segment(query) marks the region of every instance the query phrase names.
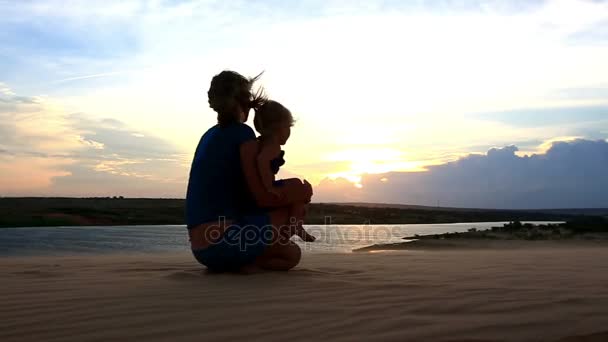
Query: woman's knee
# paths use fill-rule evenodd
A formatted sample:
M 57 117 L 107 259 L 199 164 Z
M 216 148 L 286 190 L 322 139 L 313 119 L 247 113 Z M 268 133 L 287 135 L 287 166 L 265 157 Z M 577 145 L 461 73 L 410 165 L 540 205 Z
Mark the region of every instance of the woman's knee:
M 302 256 L 302 252 L 300 247 L 295 243 L 292 241 L 289 242 L 289 243 L 291 251 L 291 259 L 295 262 L 294 264 L 294 268 L 300 261 Z
M 256 265 L 264 269 L 279 271 L 286 271 L 292 269 L 300 262 L 302 254 L 300 247 L 292 241 L 282 244 L 276 243 L 269 246 L 262 256 L 259 257 L 256 261 Z

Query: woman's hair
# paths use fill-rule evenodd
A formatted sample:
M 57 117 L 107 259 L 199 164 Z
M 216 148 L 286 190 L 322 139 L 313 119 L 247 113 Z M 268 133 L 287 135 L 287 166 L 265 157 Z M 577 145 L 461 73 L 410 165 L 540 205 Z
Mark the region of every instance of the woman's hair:
M 239 121 L 239 115 L 241 110 L 248 114 L 250 109 L 259 108 L 266 100 L 263 89 L 259 88 L 256 92 L 252 92 L 253 85 L 260 77 L 262 73 L 252 78 L 247 78 L 234 71 L 225 70 L 213 77 L 210 87 L 207 93 L 209 105 L 218 114 L 217 118 L 219 126 L 224 126 Z
M 293 117 L 290 111 L 277 101 L 269 100 L 265 100 L 262 105 L 255 109 L 254 126 L 257 131 L 263 136 L 269 134 L 271 134 L 277 124 L 286 124 L 293 125 L 294 121 Z

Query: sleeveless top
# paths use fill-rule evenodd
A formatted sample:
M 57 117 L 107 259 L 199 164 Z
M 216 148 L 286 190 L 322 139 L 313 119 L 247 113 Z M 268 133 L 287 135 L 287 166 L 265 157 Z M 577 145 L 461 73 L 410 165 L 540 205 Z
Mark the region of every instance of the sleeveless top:
M 219 217 L 224 217 L 228 220 L 237 218 L 245 213 L 252 211 L 256 206 L 248 187 L 243 172 L 240 157 L 240 145 L 249 140 L 256 139 L 255 134 L 249 126 L 243 123 L 235 123 L 222 127 L 216 125 L 209 129 L 201 138 L 194 155 L 190 172 L 186 198 L 186 221 L 189 228 L 204 223 L 217 221 Z

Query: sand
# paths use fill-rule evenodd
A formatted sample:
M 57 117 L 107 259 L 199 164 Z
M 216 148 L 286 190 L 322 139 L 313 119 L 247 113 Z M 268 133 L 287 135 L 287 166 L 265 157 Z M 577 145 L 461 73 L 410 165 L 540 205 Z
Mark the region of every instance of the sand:
M 208 274 L 187 253 L 179 254 L 0 258 L 0 299 L 0 341 L 196 341 L 244 339 L 290 341 L 319 339 L 341 341 L 365 340 L 426 341 L 608 341 L 608 249 L 604 247 L 557 247 L 551 248 L 424 250 L 365 253 L 305 255 L 300 267 L 287 273 L 267 273 L 250 275 Z

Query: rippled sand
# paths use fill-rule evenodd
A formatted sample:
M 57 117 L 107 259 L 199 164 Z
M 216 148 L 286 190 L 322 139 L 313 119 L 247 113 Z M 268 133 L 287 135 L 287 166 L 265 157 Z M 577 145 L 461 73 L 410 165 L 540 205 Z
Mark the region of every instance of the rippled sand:
M 266 273 L 250 275 L 208 274 L 187 253 L 153 255 L 62 257 L 0 258 L 1 283 L 0 288 L 0 341 L 187 341 L 245 339 L 291 341 L 319 339 L 341 341 L 363 340 L 432 341 L 608 341 L 608 250 L 602 247 L 570 248 L 551 248 L 426 250 L 366 253 L 305 255 L 301 266 L 288 273 Z

